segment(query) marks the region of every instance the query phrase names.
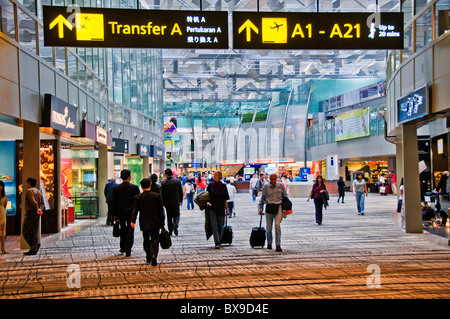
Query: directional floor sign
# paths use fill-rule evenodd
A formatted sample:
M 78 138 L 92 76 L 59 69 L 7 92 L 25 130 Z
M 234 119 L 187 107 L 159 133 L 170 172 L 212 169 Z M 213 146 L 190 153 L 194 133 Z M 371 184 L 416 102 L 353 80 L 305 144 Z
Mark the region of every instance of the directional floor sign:
M 145 48 L 165 48 L 228 49 L 228 12 L 195 11 L 145 10 L 122 9 L 90 8 L 51 6 L 43 6 L 44 32 L 44 46 L 80 47 Z
M 403 49 L 403 13 L 299 13 L 233 12 L 233 49 Z

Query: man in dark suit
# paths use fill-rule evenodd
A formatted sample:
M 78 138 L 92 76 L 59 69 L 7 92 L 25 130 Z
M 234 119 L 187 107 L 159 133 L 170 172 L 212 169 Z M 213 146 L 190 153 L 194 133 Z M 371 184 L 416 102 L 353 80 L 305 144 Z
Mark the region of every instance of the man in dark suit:
M 114 178 L 112 178 L 105 186 L 104 193 L 106 200 L 108 212 L 107 210 L 107 219 L 106 223 L 108 226 L 113 225 L 113 204 L 112 200 L 113 194 L 113 188 L 118 185 L 116 184 Z
M 121 170 L 121 178 L 123 182 L 113 188 L 113 204 L 114 218 L 120 222 L 120 253 L 125 253 L 128 258 L 131 254 L 131 250 L 134 240 L 134 230 L 131 226 L 131 216 L 133 211 L 134 197 L 140 193 L 139 187 L 130 183 L 131 179 L 131 173 L 128 169 Z
M 161 188 L 161 192 L 163 204 L 166 210 L 168 223 L 168 230 L 172 236 L 172 231 L 177 237 L 180 215 L 180 206 L 182 205 L 183 197 L 183 190 L 182 185 L 180 180 L 173 178 L 173 173 L 171 169 L 166 169 L 164 173 L 166 180 L 162 182 Z
M 140 182 L 143 192 L 135 196 L 134 205 L 131 221 L 131 226 L 134 230 L 138 213 L 139 211 L 139 221 L 140 229 L 143 234 L 143 246 L 146 253 L 146 260 L 153 266 L 157 266 L 157 258 L 159 247 L 160 229 L 164 227 L 164 222 L 165 218 L 162 203 L 161 194 L 151 191 L 151 181 L 147 177 Z

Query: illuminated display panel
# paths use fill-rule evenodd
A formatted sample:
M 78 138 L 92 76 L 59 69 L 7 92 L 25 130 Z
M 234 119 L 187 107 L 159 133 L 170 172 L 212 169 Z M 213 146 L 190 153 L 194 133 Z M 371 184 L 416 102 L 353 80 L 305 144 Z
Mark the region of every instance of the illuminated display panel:
M 165 48 L 228 49 L 228 12 L 152 10 L 91 8 L 75 8 L 43 6 L 44 30 L 44 46 L 83 47 L 139 48 Z
M 254 12 L 233 12 L 233 49 L 403 49 L 403 13 L 276 13 Z
M 428 115 L 429 105 L 428 86 L 424 86 L 401 98 L 397 101 L 398 113 L 398 124 L 407 122 Z

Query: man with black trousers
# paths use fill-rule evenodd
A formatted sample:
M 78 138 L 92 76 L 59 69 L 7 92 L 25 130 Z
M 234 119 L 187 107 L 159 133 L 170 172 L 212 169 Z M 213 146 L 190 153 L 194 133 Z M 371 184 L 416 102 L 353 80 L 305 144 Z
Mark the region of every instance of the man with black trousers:
M 164 221 L 165 219 L 162 202 L 161 195 L 151 190 L 151 183 L 150 179 L 146 178 L 140 182 L 143 192 L 135 196 L 134 205 L 131 221 L 131 226 L 134 230 L 138 213 L 140 213 L 139 220 L 140 229 L 143 234 L 143 246 L 146 253 L 146 260 L 153 266 L 157 266 L 157 258 L 159 247 L 160 229 L 164 227 Z
M 162 201 L 166 211 L 168 223 L 168 229 L 171 235 L 174 233 L 177 237 L 178 231 L 180 215 L 180 206 L 182 205 L 183 197 L 183 188 L 180 180 L 173 178 L 173 174 L 172 170 L 168 168 L 164 172 L 166 179 L 162 182 L 161 187 L 161 191 Z
M 134 230 L 131 226 L 131 219 L 134 203 L 134 197 L 140 193 L 139 187 L 130 183 L 131 179 L 131 173 L 128 169 L 121 170 L 121 178 L 123 182 L 113 188 L 113 205 L 114 217 L 120 224 L 120 253 L 125 253 L 128 258 L 131 254 L 131 251 L 134 240 Z

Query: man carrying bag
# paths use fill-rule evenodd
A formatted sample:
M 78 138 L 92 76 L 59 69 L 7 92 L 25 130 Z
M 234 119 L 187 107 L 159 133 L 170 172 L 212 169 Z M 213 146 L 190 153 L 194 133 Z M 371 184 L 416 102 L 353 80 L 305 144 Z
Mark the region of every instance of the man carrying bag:
M 161 196 L 157 193 L 151 191 L 151 180 L 146 178 L 140 182 L 143 192 L 136 196 L 135 195 L 134 201 L 133 212 L 131 218 L 131 226 L 134 230 L 135 227 L 138 213 L 140 213 L 139 220 L 140 228 L 143 234 L 143 246 L 146 253 L 146 260 L 153 266 L 157 266 L 157 257 L 159 249 L 160 229 L 164 228 L 164 223 L 165 219 Z

